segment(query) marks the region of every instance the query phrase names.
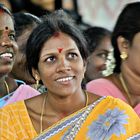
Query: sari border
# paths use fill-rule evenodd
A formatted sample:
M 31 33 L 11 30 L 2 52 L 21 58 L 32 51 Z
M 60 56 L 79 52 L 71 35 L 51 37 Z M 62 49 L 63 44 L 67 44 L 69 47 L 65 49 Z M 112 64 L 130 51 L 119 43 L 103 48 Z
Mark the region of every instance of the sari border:
M 136 134 L 128 138 L 127 140 L 139 140 L 140 138 L 140 133 L 139 133 L 137 134 Z

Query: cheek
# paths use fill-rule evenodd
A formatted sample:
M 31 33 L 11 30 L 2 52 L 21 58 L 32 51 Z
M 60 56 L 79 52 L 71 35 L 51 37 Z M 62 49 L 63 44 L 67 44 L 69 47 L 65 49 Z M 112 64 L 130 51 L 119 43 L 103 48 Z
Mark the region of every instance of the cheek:
M 102 67 L 102 65 L 104 65 L 106 61 L 102 58 L 100 57 L 95 57 L 93 62 L 96 68 L 97 67 Z
M 14 42 L 13 45 L 14 52 L 17 53 L 18 51 L 18 46 L 16 42 Z

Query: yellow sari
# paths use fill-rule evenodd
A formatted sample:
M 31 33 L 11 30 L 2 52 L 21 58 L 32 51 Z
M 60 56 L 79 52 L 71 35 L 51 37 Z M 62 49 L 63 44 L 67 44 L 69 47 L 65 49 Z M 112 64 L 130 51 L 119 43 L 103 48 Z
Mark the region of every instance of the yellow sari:
M 73 114 L 65 118 L 52 126 L 46 130 L 34 139 L 35 140 L 139 140 L 140 138 L 140 119 L 130 106 L 118 99 L 109 96 L 107 97 L 103 97 L 98 100 L 92 104 Z

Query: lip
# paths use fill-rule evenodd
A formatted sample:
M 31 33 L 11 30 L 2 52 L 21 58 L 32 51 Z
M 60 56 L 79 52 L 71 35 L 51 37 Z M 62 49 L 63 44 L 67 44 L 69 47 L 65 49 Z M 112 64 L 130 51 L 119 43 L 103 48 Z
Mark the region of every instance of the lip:
M 74 78 L 74 76 L 63 76 L 65 77 L 60 77 L 56 79 L 56 83 L 57 82 L 61 84 L 69 84 Z
M 0 59 L 1 63 L 5 64 L 13 62 L 14 56 L 13 52 L 1 52 L 0 55 Z

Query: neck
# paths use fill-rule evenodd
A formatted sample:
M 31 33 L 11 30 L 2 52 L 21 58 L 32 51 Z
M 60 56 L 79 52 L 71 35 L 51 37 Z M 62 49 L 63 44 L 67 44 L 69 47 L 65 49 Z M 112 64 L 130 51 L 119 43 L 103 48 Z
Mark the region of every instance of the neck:
M 0 97 L 2 97 L 8 94 L 9 90 L 9 86 L 8 88 L 6 81 L 6 77 L 1 77 L 0 82 Z
M 85 98 L 87 98 L 85 93 L 81 90 L 80 92 L 74 93 L 74 94 L 67 97 L 59 97 L 49 96 L 53 94 L 49 93 L 51 94 L 48 93 L 47 102 L 48 105 L 45 106 L 49 106 L 51 109 L 52 110 L 57 113 L 61 115 L 61 114 L 65 116 L 66 116 L 86 106 L 87 99 Z
M 140 75 L 137 74 L 132 71 L 131 69 L 127 68 L 123 68 L 121 71 L 121 72 L 123 76 L 127 87 L 129 91 L 132 95 L 135 95 L 140 96 L 140 91 L 139 93 L 140 89 Z
M 125 68 L 123 67 L 121 71 L 125 84 L 128 91 L 131 97 L 131 100 L 132 106 L 138 105 L 136 104 L 140 103 L 140 91 L 139 93 L 140 89 L 140 79 L 139 77 L 140 75 L 139 75 L 134 72 L 129 68 L 125 67 Z

